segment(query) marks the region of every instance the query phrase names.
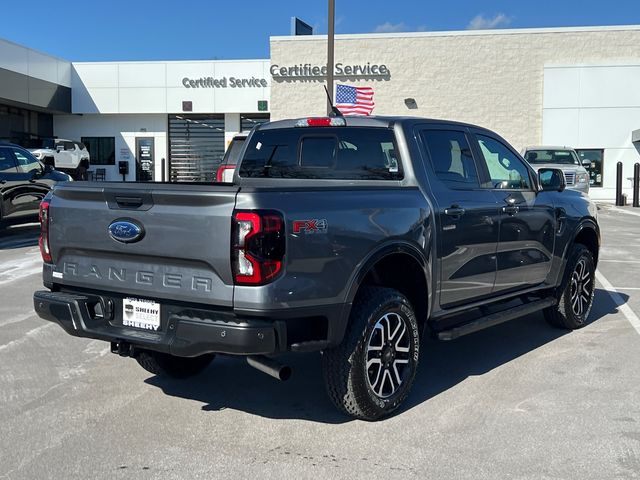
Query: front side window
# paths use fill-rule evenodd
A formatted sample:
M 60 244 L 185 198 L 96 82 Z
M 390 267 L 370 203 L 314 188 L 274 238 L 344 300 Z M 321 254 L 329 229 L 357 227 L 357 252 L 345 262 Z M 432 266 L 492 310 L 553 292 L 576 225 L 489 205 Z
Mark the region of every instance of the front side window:
M 433 130 L 426 130 L 421 133 L 427 147 L 436 175 L 446 186 L 452 189 L 470 189 L 479 187 L 478 175 L 471 151 L 465 133 L 461 131 Z
M 528 169 L 521 159 L 517 157 L 514 153 L 503 144 L 494 138 L 482 135 L 477 135 L 479 146 L 490 177 L 493 188 L 498 189 L 532 190 L 532 184 Z
M 396 151 L 393 131 L 385 128 L 370 128 L 323 127 L 319 128 L 292 128 L 255 131 L 242 159 L 239 173 L 241 177 L 250 178 L 343 179 L 352 180 L 399 180 L 403 178 L 401 167 Z
M 86 147 L 90 156 L 90 163 L 93 165 L 115 165 L 115 137 L 82 137 L 81 141 Z

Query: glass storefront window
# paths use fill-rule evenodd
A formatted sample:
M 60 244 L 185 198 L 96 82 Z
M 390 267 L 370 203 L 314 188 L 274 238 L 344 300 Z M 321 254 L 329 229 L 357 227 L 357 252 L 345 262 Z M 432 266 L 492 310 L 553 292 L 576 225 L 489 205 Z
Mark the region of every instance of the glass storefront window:
M 590 178 L 590 187 L 602 187 L 603 183 L 603 171 L 604 149 L 575 149 L 579 156 L 580 160 L 589 160 L 591 164 L 590 168 L 587 168 Z
M 38 112 L 1 104 L 0 105 L 0 140 L 18 144 L 26 148 L 40 148 L 42 139 L 53 136 L 53 117 L 51 114 Z
M 86 147 L 90 155 L 90 161 L 91 165 L 115 165 L 115 137 L 82 137 L 81 141 Z

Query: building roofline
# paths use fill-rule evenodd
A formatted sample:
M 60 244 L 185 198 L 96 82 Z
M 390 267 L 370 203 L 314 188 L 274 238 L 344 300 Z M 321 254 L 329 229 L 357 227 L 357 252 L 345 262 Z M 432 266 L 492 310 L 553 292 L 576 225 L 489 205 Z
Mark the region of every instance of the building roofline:
M 102 65 L 109 64 L 107 65 L 120 64 L 188 64 L 199 63 L 203 64 L 216 63 L 247 63 L 270 62 L 270 59 L 220 59 L 218 60 L 148 60 L 106 61 L 74 61 L 69 63 L 76 65 Z
M 7 43 L 19 48 L 28 50 L 37 54 L 51 58 L 55 60 L 69 64 L 73 63 L 70 60 L 39 50 L 18 43 L 7 39 L 3 37 L 0 37 L 0 42 Z
M 406 32 L 378 33 L 346 34 L 339 34 L 334 37 L 337 39 L 344 40 L 398 38 L 435 37 L 464 36 L 476 36 L 499 35 L 547 34 L 556 33 L 560 34 L 586 32 L 640 31 L 640 25 L 612 25 L 610 26 L 589 26 L 567 27 L 533 28 L 508 29 L 466 30 L 444 31 Z M 308 35 L 290 36 L 271 36 L 269 40 L 278 42 L 283 41 L 303 41 L 326 40 L 327 35 Z

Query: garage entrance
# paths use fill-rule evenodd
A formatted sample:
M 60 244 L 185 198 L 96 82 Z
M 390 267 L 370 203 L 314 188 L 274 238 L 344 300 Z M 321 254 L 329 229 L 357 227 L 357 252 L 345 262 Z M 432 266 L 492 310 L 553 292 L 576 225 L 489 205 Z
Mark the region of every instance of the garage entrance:
M 176 182 L 213 182 L 215 178 L 215 173 L 224 153 L 224 134 L 225 126 L 224 115 L 197 115 L 169 115 L 169 164 L 170 180 Z
M 168 116 L 169 169 L 170 181 L 177 182 L 215 182 L 215 174 L 224 154 L 225 148 L 225 122 L 224 115 L 204 114 L 174 114 Z M 269 114 L 240 114 L 240 131 L 249 131 L 256 125 L 269 120 Z M 229 128 L 238 129 L 238 124 L 233 125 Z

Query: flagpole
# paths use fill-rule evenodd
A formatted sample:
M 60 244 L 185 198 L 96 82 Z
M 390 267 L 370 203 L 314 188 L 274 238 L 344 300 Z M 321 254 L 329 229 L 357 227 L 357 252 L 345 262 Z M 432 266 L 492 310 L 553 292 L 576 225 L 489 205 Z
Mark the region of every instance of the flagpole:
M 335 16 L 335 0 L 328 0 L 328 41 L 327 64 L 327 89 L 329 93 L 329 99 L 327 99 L 327 113 L 331 115 L 332 109 L 331 104 L 334 94 L 334 38 Z

